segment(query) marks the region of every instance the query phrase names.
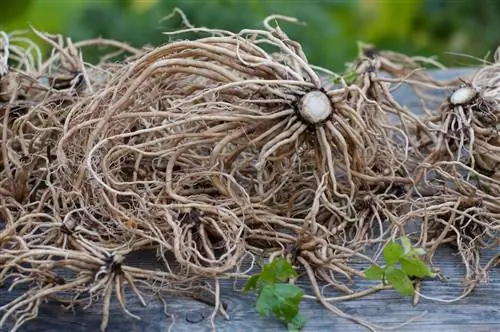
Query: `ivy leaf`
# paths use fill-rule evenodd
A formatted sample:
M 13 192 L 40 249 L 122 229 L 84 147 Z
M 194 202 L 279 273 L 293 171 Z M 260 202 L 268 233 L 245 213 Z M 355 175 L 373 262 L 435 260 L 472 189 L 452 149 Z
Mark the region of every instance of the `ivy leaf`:
M 367 279 L 370 280 L 381 280 L 384 278 L 385 270 L 381 267 L 375 264 L 371 266 L 364 272 L 364 273 Z
M 400 264 L 402 269 L 408 276 L 412 276 L 420 278 L 426 277 L 430 277 L 434 275 L 428 265 L 423 261 L 417 258 L 412 257 L 402 256 L 400 259 Z
M 297 276 L 297 273 L 293 267 L 286 259 L 281 258 L 277 258 L 270 263 L 265 265 L 261 273 L 260 272 L 260 277 L 263 282 L 271 283 L 282 282 L 287 282 L 291 278 Z
M 290 332 L 294 332 L 299 331 L 303 328 L 305 324 L 305 320 L 303 316 L 299 314 L 297 314 L 287 325 L 288 331 Z
M 413 285 L 411 281 L 404 271 L 400 269 L 392 267 L 387 267 L 385 273 L 385 278 L 390 285 L 392 285 L 397 292 L 404 296 L 413 296 L 415 291 Z
M 396 242 L 392 240 L 385 246 L 383 253 L 384 259 L 387 265 L 389 266 L 393 266 L 398 262 L 400 257 L 404 254 L 404 251 L 402 247 Z
M 256 307 L 257 311 L 263 316 L 268 316 L 271 310 L 277 317 L 288 323 L 293 321 L 294 318 L 298 315 L 300 302 L 304 294 L 302 290 L 295 285 L 283 283 L 284 284 L 268 284 L 264 286 L 257 300 Z
M 243 289 L 243 292 L 246 293 L 251 290 L 254 290 L 258 288 L 258 283 L 260 279 L 260 274 L 254 274 L 256 275 L 252 275 L 247 281 Z

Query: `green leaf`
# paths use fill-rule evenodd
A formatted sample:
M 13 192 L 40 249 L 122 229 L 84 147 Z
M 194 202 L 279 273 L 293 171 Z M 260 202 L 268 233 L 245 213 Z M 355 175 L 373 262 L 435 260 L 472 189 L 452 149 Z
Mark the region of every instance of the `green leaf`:
M 411 245 L 411 243 L 408 237 L 404 236 L 400 238 L 400 239 L 402 246 L 403 249 L 405 254 L 408 253 L 412 250 Z
M 274 291 L 275 285 L 265 285 L 260 293 L 256 303 L 256 309 L 258 313 L 262 316 L 269 316 L 269 314 L 276 302 L 275 296 L 274 295 Z
M 355 69 L 356 68 L 349 68 L 341 75 L 332 76 L 331 81 L 334 84 L 340 84 L 341 82 L 341 78 L 343 78 L 346 84 L 349 85 L 353 84 L 356 80 L 358 76 L 358 74 Z
M 422 248 L 414 248 L 407 254 L 410 256 L 415 257 L 422 256 L 426 254 L 426 251 Z
M 384 277 L 385 270 L 381 267 L 375 264 L 371 266 L 364 272 L 364 273 L 367 279 L 372 280 L 382 280 Z
M 262 272 L 260 273 L 261 281 L 271 283 L 282 282 L 287 282 L 291 278 L 297 276 L 297 273 L 293 267 L 286 259 L 281 258 L 277 258 L 264 266 Z
M 277 282 L 286 282 L 292 277 L 298 276 L 292 265 L 286 260 L 281 258 L 278 258 L 268 264 L 264 265 L 262 271 L 250 277 L 244 287 L 243 290 L 245 293 L 251 290 L 255 290 L 260 291 L 260 290 L 264 284 L 273 284 Z
M 248 279 L 242 291 L 247 292 L 255 288 L 259 294 L 256 304 L 256 309 L 259 314 L 263 316 L 269 316 L 270 312 L 286 323 L 289 331 L 299 331 L 305 324 L 304 318 L 299 313 L 299 306 L 304 294 L 302 290 L 293 284 L 285 283 L 275 283 L 278 281 L 287 281 L 292 277 L 298 276 L 291 264 L 286 259 L 278 258 L 268 264 L 264 265 L 261 273 L 254 275 Z
M 268 284 L 263 287 L 256 304 L 256 308 L 259 313 L 264 316 L 268 316 L 270 311 L 279 318 L 288 323 L 292 321 L 297 315 L 299 311 L 299 305 L 304 294 L 302 290 L 293 284 L 285 284 L 274 284 L 276 285 Z
M 430 277 L 434 275 L 431 270 L 429 266 L 423 261 L 417 258 L 412 257 L 402 256 L 400 259 L 400 264 L 402 269 L 408 276 L 412 276 L 421 278 L 426 277 Z
M 392 267 L 387 267 L 385 273 L 385 277 L 388 283 L 393 286 L 395 290 L 399 293 L 404 296 L 413 296 L 415 291 L 412 283 L 408 276 L 400 269 Z
M 383 253 L 385 262 L 389 266 L 394 266 L 399 260 L 400 256 L 404 254 L 404 251 L 402 247 L 396 242 L 392 240 L 385 246 Z
M 260 274 L 254 274 L 256 275 L 252 275 L 247 281 L 243 289 L 243 292 L 246 293 L 251 290 L 257 289 L 258 283 L 260 278 Z
M 299 312 L 299 306 L 304 294 L 302 290 L 295 285 L 291 284 L 284 283 L 282 284 L 275 284 L 275 295 L 279 302 L 278 301 L 279 306 L 275 306 L 273 309 L 273 313 L 278 317 L 283 319 L 288 322 L 292 321 L 296 317 Z
M 330 80 L 332 82 L 330 83 L 337 84 L 338 84 L 342 81 L 340 80 L 341 76 L 339 75 L 334 75 L 336 76 L 332 76 Z
M 305 320 L 302 315 L 298 314 L 289 322 L 288 321 L 287 327 L 289 332 L 294 332 L 299 331 L 303 328 L 305 324 Z
M 356 71 L 353 69 L 346 72 L 343 77 L 344 77 L 345 82 L 349 85 L 353 84 L 356 80 L 358 75 Z

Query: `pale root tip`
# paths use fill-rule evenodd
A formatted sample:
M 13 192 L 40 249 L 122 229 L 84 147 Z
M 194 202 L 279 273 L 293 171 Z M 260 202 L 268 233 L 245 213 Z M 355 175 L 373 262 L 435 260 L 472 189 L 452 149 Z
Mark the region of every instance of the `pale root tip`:
M 474 88 L 470 87 L 462 87 L 452 92 L 454 93 L 450 96 L 450 100 L 451 104 L 456 105 L 461 105 L 469 103 L 477 94 L 477 92 Z
M 312 91 L 303 96 L 299 108 L 299 113 L 303 120 L 310 124 L 317 124 L 327 119 L 331 115 L 332 111 L 332 106 L 329 97 L 321 91 Z

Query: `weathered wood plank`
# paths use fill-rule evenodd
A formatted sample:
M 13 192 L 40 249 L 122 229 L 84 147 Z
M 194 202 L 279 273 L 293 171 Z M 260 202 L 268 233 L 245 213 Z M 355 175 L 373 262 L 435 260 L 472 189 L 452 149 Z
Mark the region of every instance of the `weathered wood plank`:
M 349 314 L 380 325 L 393 327 L 419 315 L 423 315 L 408 325 L 396 330 L 414 332 L 420 331 L 459 332 L 474 331 L 479 332 L 496 331 L 500 330 L 500 302 L 498 298 L 500 291 L 500 268 L 491 272 L 489 283 L 479 286 L 469 296 L 454 303 L 443 303 L 422 299 L 417 306 L 413 306 L 410 299 L 403 298 L 390 289 L 358 300 L 338 303 L 337 307 Z M 213 309 L 208 305 L 191 299 L 177 298 L 165 298 L 166 309 L 158 299 L 148 298 L 148 307 L 142 307 L 135 298 L 128 295 L 129 310 L 143 318 L 139 321 L 125 315 L 114 300 L 112 307 L 112 312 L 108 332 L 138 331 L 210 331 L 210 318 Z M 215 322 L 218 331 L 285 331 L 281 323 L 272 318 L 260 318 L 254 310 L 255 297 L 233 289 L 233 282 L 225 281 L 222 287 L 223 300 L 228 306 L 229 322 L 217 315 Z M 74 312 L 63 310 L 59 304 L 47 303 L 40 310 L 39 318 L 26 324 L 20 331 L 26 332 L 45 331 L 98 331 L 101 322 L 100 305 L 95 305 L 86 311 L 78 310 Z M 461 281 L 464 273 L 458 257 L 454 255 L 451 249 L 443 248 L 436 255 L 434 263 L 448 279 L 444 282 L 436 280 L 424 281 L 421 292 L 429 296 L 448 299 L 461 294 Z M 305 331 L 366 331 L 363 327 L 335 316 L 327 311 L 316 301 L 308 300 L 301 305 L 301 310 L 307 321 Z M 406 106 L 413 109 L 418 105 L 416 99 L 404 91 L 396 96 L 403 101 Z M 19 295 L 20 291 L 8 293 L 5 288 L 0 290 L 0 305 Z M 435 74 L 444 79 L 470 73 L 470 71 L 448 71 Z M 154 266 L 154 256 L 143 257 L 135 258 L 140 265 Z M 372 282 L 360 280 L 357 289 L 363 289 L 370 286 Z M 301 284 L 307 294 L 311 294 L 308 284 Z M 8 331 L 7 327 L 0 332 Z M 241 281 L 237 286 L 241 288 Z
M 500 306 L 497 298 L 500 293 L 500 269 L 495 269 L 490 276 L 490 282 L 477 288 L 467 297 L 455 303 L 443 303 L 422 299 L 417 306 L 413 306 L 410 299 L 403 298 L 390 289 L 358 300 L 338 303 L 338 307 L 349 314 L 383 326 L 395 326 L 420 315 L 424 315 L 399 331 L 422 331 L 426 329 L 430 331 L 496 331 L 500 325 Z M 211 330 L 209 318 L 213 310 L 210 306 L 190 299 L 166 298 L 168 316 L 164 314 L 164 307 L 161 301 L 151 297 L 147 307 L 142 307 L 135 298 L 129 297 L 128 301 L 132 312 L 142 317 L 141 322 L 126 316 L 114 301 L 108 331 L 167 331 L 172 324 L 172 331 L 186 331 L 193 329 L 204 331 Z M 256 297 L 233 290 L 233 285 L 230 281 L 223 283 L 222 293 L 231 319 L 226 322 L 220 315 L 216 319 L 217 331 L 259 330 L 286 331 L 279 322 L 271 318 L 260 318 L 252 308 Z M 95 306 L 86 311 L 78 310 L 74 313 L 66 311 L 56 304 L 48 304 L 43 306 L 38 319 L 27 324 L 20 331 L 53 331 L 70 329 L 74 331 L 98 331 L 101 319 L 99 305 Z M 440 267 L 444 275 L 449 279 L 445 282 L 434 280 L 425 281 L 421 291 L 429 296 L 447 299 L 460 295 L 463 272 L 458 259 L 451 250 L 445 248 L 437 253 L 434 265 Z M 307 321 L 305 331 L 327 330 L 332 331 L 365 331 L 365 329 L 349 321 L 337 317 L 327 311 L 316 301 L 309 300 L 302 303 L 301 310 Z M 368 287 L 372 282 L 360 280 L 358 284 L 359 290 Z M 2 292 L 1 303 L 5 303 L 12 295 Z M 307 284 L 300 285 L 310 294 Z

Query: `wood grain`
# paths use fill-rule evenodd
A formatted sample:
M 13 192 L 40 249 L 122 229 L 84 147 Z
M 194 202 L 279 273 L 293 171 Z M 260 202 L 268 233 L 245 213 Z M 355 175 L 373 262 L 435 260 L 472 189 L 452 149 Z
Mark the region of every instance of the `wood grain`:
M 386 327 L 394 327 L 412 318 L 418 317 L 415 321 L 401 328 L 397 328 L 396 331 L 483 332 L 500 331 L 500 269 L 496 268 L 490 275 L 489 282 L 476 288 L 468 297 L 453 303 L 443 303 L 422 299 L 417 306 L 413 306 L 410 299 L 402 297 L 392 290 L 386 290 L 359 300 L 337 303 L 338 308 L 349 314 Z M 108 328 L 108 332 L 141 331 L 211 331 L 210 318 L 213 309 L 208 305 L 191 299 L 177 298 L 165 298 L 166 308 L 158 298 L 148 298 L 148 305 L 143 308 L 133 296 L 128 295 L 127 302 L 130 310 L 141 317 L 140 321 L 125 315 L 115 301 L 112 306 L 112 314 Z M 238 289 L 242 286 L 241 282 L 235 284 L 231 281 L 225 281 L 222 288 L 223 300 L 226 304 L 230 320 L 226 321 L 220 315 L 215 319 L 217 331 L 286 331 L 279 321 L 272 318 L 260 318 L 254 310 L 255 297 L 251 295 L 244 295 Z M 28 323 L 19 330 L 23 332 L 48 331 L 98 331 L 101 319 L 100 306 L 96 305 L 86 310 L 67 311 L 54 302 L 43 305 L 37 319 Z M 447 280 L 443 282 L 438 280 L 425 281 L 422 286 L 422 292 L 429 296 L 447 299 L 460 295 L 462 288 L 461 281 L 464 273 L 459 260 L 449 248 L 441 248 L 436 255 L 434 265 L 440 268 Z M 302 303 L 301 310 L 306 320 L 305 331 L 339 331 L 350 332 L 367 330 L 360 326 L 331 314 L 315 301 L 307 300 Z M 408 89 L 397 93 L 397 98 L 410 108 L 416 110 L 418 102 Z M 0 306 L 20 295 L 21 289 L 10 293 L 4 288 L 0 290 Z M 439 71 L 434 74 L 442 79 L 469 74 L 471 71 Z M 135 257 L 134 262 L 151 267 L 156 264 L 153 255 Z M 365 289 L 374 283 L 369 281 L 359 280 L 356 285 L 357 289 Z M 302 283 L 301 286 L 307 294 L 311 294 L 309 285 Z M 2 332 L 10 330 L 7 326 Z
M 410 299 L 402 297 L 392 290 L 385 290 L 373 295 L 357 300 L 338 303 L 337 307 L 349 314 L 383 326 L 396 326 L 417 316 L 424 315 L 398 331 L 498 331 L 500 324 L 500 307 L 498 297 L 500 293 L 500 269 L 494 269 L 490 275 L 489 283 L 479 286 L 467 297 L 455 303 L 443 303 L 422 299 L 417 306 L 413 306 Z M 108 332 L 135 331 L 167 331 L 171 326 L 171 331 L 188 331 L 193 328 L 199 331 L 211 331 L 209 318 L 213 310 L 209 305 L 189 299 L 177 298 L 165 298 L 167 316 L 163 303 L 156 298 L 148 298 L 148 306 L 143 308 L 133 296 L 127 299 L 132 312 L 142 317 L 141 322 L 125 315 L 114 301 Z M 259 317 L 254 310 L 255 297 L 251 295 L 244 295 L 238 289 L 234 290 L 232 282 L 226 281 L 222 287 L 223 301 L 227 304 L 230 320 L 226 321 L 221 317 L 216 318 L 217 331 L 286 331 L 276 319 Z M 86 311 L 69 312 L 63 309 L 57 304 L 50 303 L 43 306 L 37 319 L 26 324 L 20 331 L 98 331 L 101 319 L 100 308 L 97 304 Z M 422 292 L 426 295 L 446 299 L 452 298 L 461 294 L 462 287 L 461 282 L 464 272 L 458 259 L 450 249 L 444 247 L 436 256 L 434 265 L 440 268 L 447 279 L 446 281 L 433 280 L 423 281 Z M 347 320 L 341 319 L 330 313 L 315 301 L 309 300 L 302 302 L 301 310 L 307 321 L 304 331 L 364 331 L 367 330 Z M 358 280 L 356 289 L 365 289 L 374 283 L 370 281 Z M 20 293 L 10 294 L 2 291 L 0 304 Z M 146 260 L 142 256 L 142 266 L 149 265 L 155 260 Z M 302 283 L 300 286 L 310 295 L 309 285 Z M 241 287 L 239 282 L 236 288 Z

